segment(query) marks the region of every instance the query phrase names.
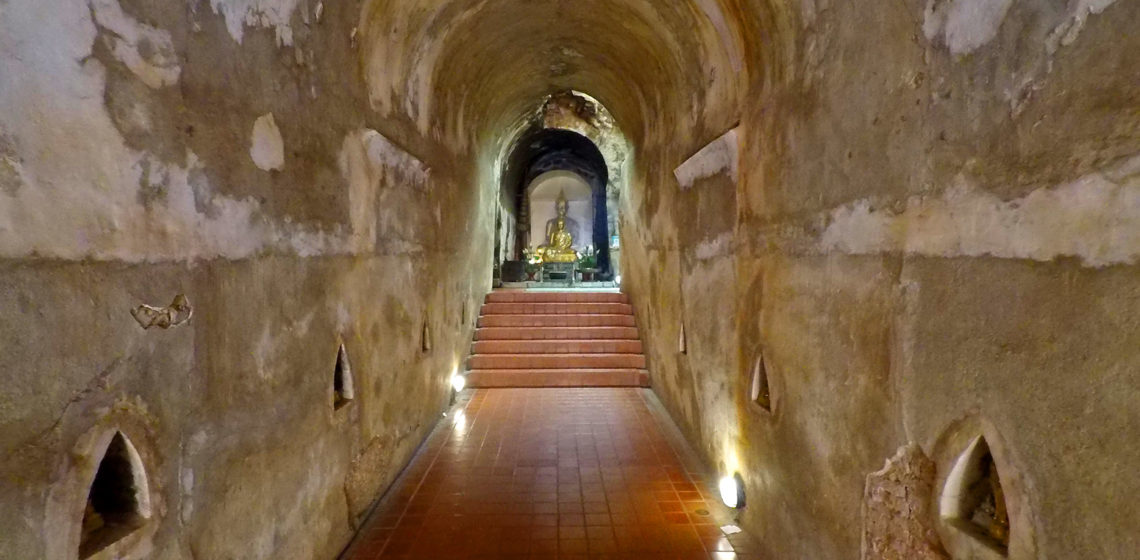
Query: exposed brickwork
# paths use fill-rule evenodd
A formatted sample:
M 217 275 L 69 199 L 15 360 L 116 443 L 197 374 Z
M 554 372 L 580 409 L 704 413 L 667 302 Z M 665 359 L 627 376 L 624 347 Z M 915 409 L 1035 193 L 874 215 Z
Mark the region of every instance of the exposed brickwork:
M 931 518 L 928 508 L 931 503 L 935 473 L 935 464 L 924 455 L 918 446 L 913 444 L 900 448 L 895 456 L 889 460 L 883 469 L 868 476 L 864 496 L 863 560 L 948 560 L 948 556 L 940 545 L 936 532 L 930 524 Z
M 631 307 L 625 294 L 597 292 L 546 292 L 498 291 L 487 295 L 478 323 L 472 355 L 468 362 L 470 385 L 476 387 L 579 387 L 648 386 L 645 358 Z

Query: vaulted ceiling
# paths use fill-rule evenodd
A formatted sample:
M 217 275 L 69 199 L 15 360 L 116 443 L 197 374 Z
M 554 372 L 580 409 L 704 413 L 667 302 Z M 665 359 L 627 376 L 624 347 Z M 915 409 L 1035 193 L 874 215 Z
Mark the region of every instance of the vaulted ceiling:
M 651 127 L 664 135 L 679 122 L 672 116 L 679 113 L 698 117 L 714 105 L 721 107 L 737 103 L 741 87 L 762 63 L 747 52 L 768 12 L 738 4 L 748 0 L 371 0 L 363 10 L 359 37 L 373 107 L 386 116 L 403 116 L 413 121 L 421 132 L 465 146 L 489 135 L 497 135 L 530 115 L 547 94 L 572 88 L 599 98 L 634 141 L 645 136 Z

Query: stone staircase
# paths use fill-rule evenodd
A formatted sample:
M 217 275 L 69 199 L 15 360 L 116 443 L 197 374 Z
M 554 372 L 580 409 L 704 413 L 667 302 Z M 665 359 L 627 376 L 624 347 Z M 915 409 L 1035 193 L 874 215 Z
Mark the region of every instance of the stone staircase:
M 647 387 L 649 383 L 643 351 L 632 309 L 625 294 L 605 292 L 552 292 L 496 291 L 487 295 L 478 321 L 472 353 L 468 361 L 468 387 Z

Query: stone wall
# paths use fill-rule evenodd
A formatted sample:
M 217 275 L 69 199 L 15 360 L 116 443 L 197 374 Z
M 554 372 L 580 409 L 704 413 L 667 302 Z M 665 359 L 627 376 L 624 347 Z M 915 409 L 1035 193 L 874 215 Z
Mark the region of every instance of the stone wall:
M 370 108 L 356 33 L 361 7 L 358 2 L 178 2 L 49 0 L 0 4 L 0 366 L 0 559 L 76 559 L 87 493 L 109 440 L 120 433 L 128 439 L 145 471 L 150 520 L 106 556 L 161 559 L 336 558 L 362 516 L 399 472 L 449 401 L 449 377 L 466 356 L 479 300 L 491 283 L 492 191 L 471 186 L 471 167 L 400 118 L 381 116 Z M 180 327 L 143 329 L 130 312 L 141 304 L 164 307 L 179 293 L 189 300 L 194 316 Z M 341 344 L 349 359 L 353 399 L 334 407 L 334 373 Z
M 938 509 L 942 491 L 969 442 L 984 436 L 999 471 L 1010 520 L 1009 558 L 1132 558 L 1140 543 L 1126 528 L 1140 525 L 1131 497 L 1140 485 L 1128 471 L 1140 463 L 1133 441 L 1140 436 L 1139 395 L 1140 211 L 1140 36 L 1130 30 L 1140 21 L 1140 5 L 1127 2 L 907 2 L 872 5 L 819 0 L 751 6 L 739 21 L 751 73 L 740 111 L 738 169 L 722 154 L 728 147 L 713 134 L 696 146 L 648 148 L 639 153 L 638 191 L 623 199 L 624 285 L 632 294 L 646 339 L 654 388 L 687 434 L 722 473 L 741 472 L 750 503 L 740 521 L 756 533 L 769 557 L 811 559 L 985 557 Z M 771 395 L 770 411 L 750 401 L 751 377 L 762 355 Z M 890 460 L 904 447 L 935 466 L 893 474 Z M 899 492 L 932 495 L 929 500 L 891 501 Z
M 820 0 L 599 0 L 587 11 L 562 2 L 423 0 L 0 1 L 0 356 L 0 528 L 0 558 L 72 558 L 96 459 L 120 431 L 146 469 L 152 521 L 134 536 L 134 558 L 333 558 L 348 540 L 355 522 L 403 465 L 447 401 L 447 378 L 464 357 L 479 296 L 489 285 L 496 199 L 506 152 L 554 92 L 582 91 L 607 108 L 622 150 L 602 149 L 621 184 L 622 281 L 637 308 L 656 393 L 712 466 L 742 474 L 750 500 L 740 519 L 773 558 L 837 559 L 993 556 L 945 517 L 957 507 L 943 492 L 977 482 L 969 449 L 983 449 L 996 467 L 1008 520 L 1010 558 L 1129 558 L 1137 548 L 1138 428 L 1140 257 L 1140 34 L 1140 6 L 1129 1 L 906 0 L 890 4 Z M 193 305 L 193 318 L 179 327 L 143 330 L 129 311 L 143 304 L 164 307 L 180 293 Z M 334 407 L 333 369 L 342 343 L 351 363 L 354 400 Z M 766 377 L 767 399 L 750 398 L 759 371 Z

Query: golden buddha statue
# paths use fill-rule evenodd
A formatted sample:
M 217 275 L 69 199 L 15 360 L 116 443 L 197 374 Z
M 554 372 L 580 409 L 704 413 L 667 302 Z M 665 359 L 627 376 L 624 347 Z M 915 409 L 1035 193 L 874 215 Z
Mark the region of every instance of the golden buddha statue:
M 557 216 L 548 222 L 547 229 L 547 243 L 537 248 L 536 255 L 545 263 L 569 263 L 577 261 L 578 257 L 577 252 L 572 248 L 573 242 L 573 235 L 570 231 L 572 222 L 568 217 L 568 203 L 564 193 L 560 193 L 556 203 Z

